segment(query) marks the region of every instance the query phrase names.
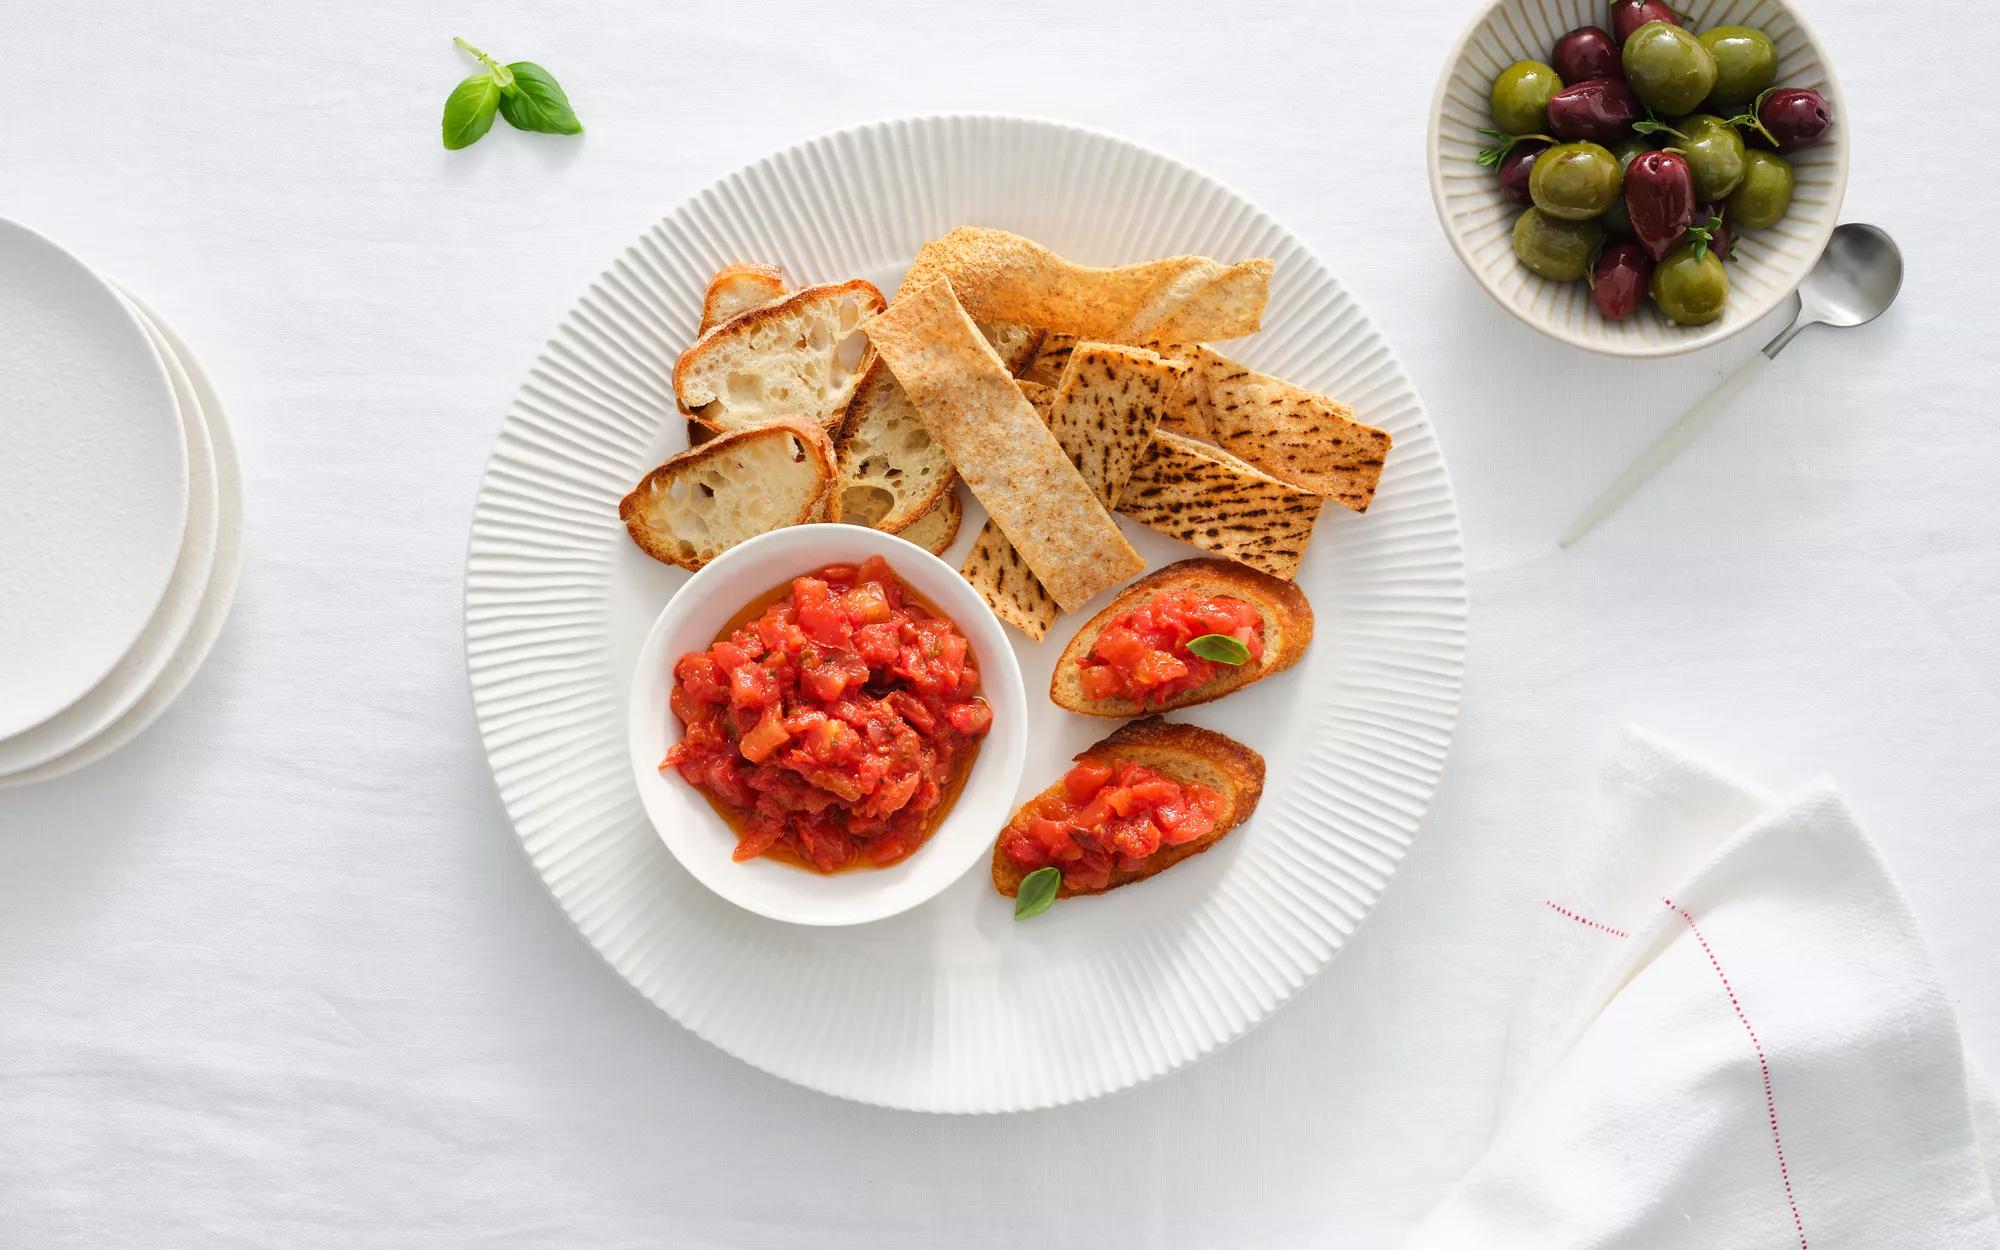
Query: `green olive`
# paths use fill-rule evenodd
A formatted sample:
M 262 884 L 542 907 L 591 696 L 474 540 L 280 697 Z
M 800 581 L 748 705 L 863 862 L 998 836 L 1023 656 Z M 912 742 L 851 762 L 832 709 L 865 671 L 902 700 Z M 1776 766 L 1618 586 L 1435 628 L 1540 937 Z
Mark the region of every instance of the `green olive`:
M 1746 105 L 1775 83 L 1778 61 L 1774 42 L 1763 31 L 1741 25 L 1726 25 L 1713 28 L 1699 35 L 1699 41 L 1710 53 L 1717 66 L 1716 82 L 1708 97 L 1712 105 L 1721 107 Z
M 1655 20 L 1636 29 L 1625 42 L 1622 57 L 1628 84 L 1641 101 L 1660 113 L 1677 114 L 1690 112 L 1709 96 L 1717 81 L 1716 59 L 1695 35 L 1679 27 Z
M 1651 149 L 1650 144 L 1635 136 L 1628 135 L 1608 145 L 1608 149 L 1618 161 L 1622 177 L 1624 172 L 1638 155 Z M 1601 216 L 1600 220 L 1607 230 L 1619 236 L 1630 237 L 1633 232 L 1622 193 Z
M 1764 229 L 1781 220 L 1788 211 L 1794 188 L 1794 175 L 1790 163 L 1779 155 L 1759 149 L 1747 152 L 1745 174 L 1740 184 L 1728 198 L 1728 217 L 1735 226 L 1748 229 Z
M 1609 150 L 1593 142 L 1559 144 L 1539 154 L 1530 170 L 1530 195 L 1536 207 L 1555 217 L 1570 220 L 1582 220 L 1597 217 L 1618 200 L 1622 184 L 1622 172 L 1617 160 Z
M 1727 298 L 1729 283 L 1722 261 L 1711 248 L 1702 247 L 1698 256 L 1696 244 L 1686 242 L 1673 251 L 1655 268 L 1651 282 L 1651 294 L 1655 303 L 1671 323 L 1679 325 L 1701 325 L 1712 321 L 1721 315 Z
M 1547 106 L 1549 99 L 1564 88 L 1564 84 L 1553 68 L 1542 62 L 1523 60 L 1508 66 L 1493 82 L 1490 94 L 1491 113 L 1497 128 L 1510 135 L 1545 133 L 1548 127 Z
M 1699 114 L 1676 121 L 1673 127 L 1687 137 L 1675 144 L 1684 154 L 1691 172 L 1696 201 L 1716 201 L 1727 197 L 1743 180 L 1746 164 L 1746 146 L 1739 132 L 1721 118 L 1707 114 Z
M 1550 216 L 1538 208 L 1530 208 L 1518 220 L 1513 233 L 1514 251 L 1528 269 L 1542 277 L 1561 282 L 1582 280 L 1604 238 L 1604 230 L 1596 221 L 1573 221 Z

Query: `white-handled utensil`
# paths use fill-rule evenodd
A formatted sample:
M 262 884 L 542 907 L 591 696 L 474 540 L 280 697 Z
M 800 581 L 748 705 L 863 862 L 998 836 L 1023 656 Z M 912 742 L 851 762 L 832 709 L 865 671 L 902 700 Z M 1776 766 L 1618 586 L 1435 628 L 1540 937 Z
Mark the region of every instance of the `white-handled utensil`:
M 1903 265 L 1899 249 L 1887 233 L 1871 225 L 1851 223 L 1836 227 L 1823 254 L 1798 290 L 1796 316 L 1787 328 L 1684 413 L 1580 514 L 1558 539 L 1564 549 L 1583 537 L 1712 425 L 1734 400 L 1803 329 L 1814 324 L 1853 328 L 1873 320 L 1893 303 L 1902 285 Z

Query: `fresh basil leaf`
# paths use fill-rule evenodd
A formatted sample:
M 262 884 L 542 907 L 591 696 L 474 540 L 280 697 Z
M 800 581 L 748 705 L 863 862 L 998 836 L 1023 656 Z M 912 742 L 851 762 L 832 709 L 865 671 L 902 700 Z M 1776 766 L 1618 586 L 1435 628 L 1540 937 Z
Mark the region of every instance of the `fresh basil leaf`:
M 583 130 L 563 89 L 551 74 L 537 64 L 523 61 L 504 67 L 511 72 L 515 90 L 502 96 L 499 102 L 499 112 L 511 125 L 521 130 L 560 134 L 577 134 Z
M 1017 921 L 1031 918 L 1048 909 L 1055 899 L 1062 882 L 1060 869 L 1053 866 L 1046 866 L 1028 874 L 1018 885 L 1014 917 Z
M 1233 636 L 1220 634 L 1205 634 L 1192 639 L 1185 645 L 1189 652 L 1204 659 L 1232 666 L 1240 666 L 1250 661 L 1250 654 L 1246 645 Z
M 442 119 L 442 138 L 444 147 L 449 150 L 463 149 L 476 142 L 488 132 L 492 124 L 501 93 L 498 84 L 490 73 L 482 71 L 462 81 L 448 96 Z

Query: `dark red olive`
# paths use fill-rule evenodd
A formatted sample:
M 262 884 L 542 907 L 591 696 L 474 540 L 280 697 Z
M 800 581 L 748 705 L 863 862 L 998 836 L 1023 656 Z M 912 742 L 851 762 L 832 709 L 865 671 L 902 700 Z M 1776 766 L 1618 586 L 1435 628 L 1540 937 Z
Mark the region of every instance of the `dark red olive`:
M 1635 30 L 1649 22 L 1664 22 L 1670 26 L 1680 26 L 1681 16 L 1660 0 L 1611 0 L 1611 38 L 1618 40 L 1618 46 L 1622 48 Z
M 1568 32 L 1555 43 L 1550 63 L 1563 82 L 1572 85 L 1602 78 L 1624 79 L 1624 72 L 1620 44 L 1614 41 L 1609 33 L 1597 26 L 1586 26 Z
M 1597 79 L 1576 84 L 1556 93 L 1548 102 L 1547 111 L 1552 133 L 1566 140 L 1610 143 L 1622 137 L 1628 128 L 1642 114 L 1637 100 L 1623 81 L 1615 79 Z
M 1595 265 L 1591 285 L 1592 298 L 1601 313 L 1611 320 L 1622 320 L 1630 316 L 1647 299 L 1654 262 L 1638 244 L 1626 242 L 1604 248 Z
M 1681 240 L 1693 219 L 1695 205 L 1691 170 L 1682 155 L 1668 151 L 1648 151 L 1637 156 L 1626 169 L 1624 181 L 1625 204 L 1635 237 L 1656 262 L 1666 256 Z
M 1711 231 L 1710 246 L 1721 259 L 1729 262 L 1733 248 L 1733 226 L 1728 219 L 1725 202 L 1709 202 L 1698 205 L 1694 212 L 1691 225 L 1704 225 L 1712 220 L 1719 220 L 1721 224 Z
M 1537 156 L 1549 147 L 1548 143 L 1538 140 L 1525 140 L 1517 143 L 1501 161 L 1498 167 L 1499 182 L 1503 195 L 1512 202 L 1526 204 L 1531 202 L 1529 182 L 1532 166 Z
M 1781 152 L 1791 152 L 1817 143 L 1830 127 L 1832 121 L 1827 102 L 1817 91 L 1804 88 L 1782 88 L 1766 95 L 1758 108 L 1759 121 L 1775 140 Z

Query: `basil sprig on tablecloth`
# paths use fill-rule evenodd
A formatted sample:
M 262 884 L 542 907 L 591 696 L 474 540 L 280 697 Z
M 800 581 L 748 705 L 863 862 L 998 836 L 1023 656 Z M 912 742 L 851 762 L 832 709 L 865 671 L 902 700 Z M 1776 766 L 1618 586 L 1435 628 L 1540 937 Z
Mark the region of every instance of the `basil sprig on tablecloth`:
M 1243 642 L 1233 636 L 1221 634 L 1204 634 L 1189 640 L 1186 647 L 1189 652 L 1203 659 L 1232 666 L 1241 666 L 1251 659 L 1247 646 Z
M 1046 910 L 1055 899 L 1062 882 L 1061 870 L 1053 865 L 1034 870 L 1024 877 L 1017 888 L 1015 915 L 1017 921 L 1031 918 Z
M 562 87 L 548 70 L 532 62 L 521 61 L 503 65 L 461 38 L 453 42 L 479 60 L 485 68 L 460 82 L 447 98 L 442 120 L 442 136 L 444 147 L 454 151 L 474 144 L 490 130 L 496 113 L 517 129 L 554 134 L 578 134 L 583 129 Z

